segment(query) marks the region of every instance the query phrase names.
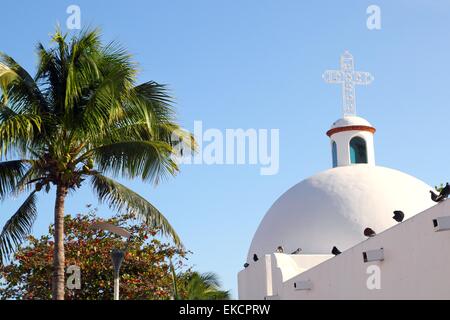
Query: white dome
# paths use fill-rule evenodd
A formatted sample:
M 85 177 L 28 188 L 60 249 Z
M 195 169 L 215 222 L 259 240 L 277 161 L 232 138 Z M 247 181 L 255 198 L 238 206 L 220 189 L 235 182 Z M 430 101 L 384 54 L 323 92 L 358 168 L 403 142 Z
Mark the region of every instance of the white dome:
M 370 227 L 378 233 L 398 223 L 392 219 L 394 210 L 403 210 L 406 219 L 430 207 L 435 203 L 431 201 L 429 191 L 433 189 L 423 182 L 409 175 L 393 169 L 369 165 L 359 164 L 330 169 L 313 176 L 297 184 L 281 196 L 272 206 L 261 222 L 253 239 L 248 256 L 249 262 L 254 253 L 260 256 L 274 252 L 278 246 L 282 245 L 287 254 L 301 247 L 304 253 L 330 253 L 333 246 L 337 246 L 340 250 L 345 250 L 365 239 L 362 232 L 366 227 Z
M 337 120 L 332 124 L 331 129 L 343 127 L 354 126 L 363 126 L 372 127 L 372 126 L 366 119 L 356 116 L 346 116 L 342 118 Z

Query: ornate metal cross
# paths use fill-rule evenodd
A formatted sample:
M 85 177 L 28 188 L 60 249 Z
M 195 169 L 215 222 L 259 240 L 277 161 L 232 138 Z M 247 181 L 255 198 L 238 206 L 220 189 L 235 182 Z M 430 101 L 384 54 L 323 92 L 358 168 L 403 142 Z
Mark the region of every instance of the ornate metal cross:
M 347 51 L 341 56 L 340 61 L 341 70 L 326 70 L 322 77 L 328 83 L 333 83 L 342 84 L 343 108 L 343 115 L 356 115 L 355 85 L 368 85 L 375 79 L 369 72 L 354 71 L 354 63 L 353 56 Z

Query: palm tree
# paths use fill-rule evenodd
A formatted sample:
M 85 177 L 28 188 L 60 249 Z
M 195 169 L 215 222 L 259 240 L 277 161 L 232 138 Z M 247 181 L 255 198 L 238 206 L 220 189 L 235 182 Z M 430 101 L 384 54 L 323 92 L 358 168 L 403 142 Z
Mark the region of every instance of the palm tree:
M 157 183 L 162 178 L 175 174 L 179 170 L 172 158 L 174 150 L 183 139 L 193 139 L 190 134 L 180 129 L 174 119 L 172 101 L 163 85 L 151 81 L 136 85 L 137 66 L 127 52 L 115 42 L 102 45 L 99 30 L 85 30 L 67 40 L 67 36 L 57 30 L 51 39 L 55 45 L 47 50 L 41 43 L 37 45 L 38 65 L 34 78 L 12 58 L 4 53 L 0 54 L 0 154 L 0 199 L 26 192 L 28 196 L 24 202 L 6 223 L 0 235 L 0 263 L 7 260 L 30 232 L 37 213 L 36 202 L 38 192 L 56 190 L 54 214 L 54 245 L 52 293 L 54 299 L 64 299 L 64 206 L 68 192 L 78 190 L 87 179 L 100 201 L 117 211 L 126 210 L 133 212 L 150 225 L 161 227 L 165 235 L 171 236 L 176 244 L 180 244 L 180 239 L 165 217 L 150 203 L 144 198 L 113 179 L 117 177 L 132 179 L 138 177 L 147 182 Z
M 201 274 L 197 272 L 193 272 L 189 275 L 186 287 L 187 293 L 186 300 L 226 300 L 230 299 L 229 291 L 224 291 L 220 289 L 220 282 L 217 275 L 209 272 Z

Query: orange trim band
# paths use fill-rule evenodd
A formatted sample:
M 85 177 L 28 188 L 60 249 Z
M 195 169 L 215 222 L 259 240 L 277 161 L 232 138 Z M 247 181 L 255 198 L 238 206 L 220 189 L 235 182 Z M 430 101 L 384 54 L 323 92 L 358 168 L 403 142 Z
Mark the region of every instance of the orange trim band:
M 350 131 L 367 131 L 372 133 L 373 135 L 376 131 L 377 130 L 373 127 L 360 125 L 353 125 L 355 126 L 350 126 L 334 128 L 329 130 L 326 134 L 330 137 L 334 134 L 339 132 Z

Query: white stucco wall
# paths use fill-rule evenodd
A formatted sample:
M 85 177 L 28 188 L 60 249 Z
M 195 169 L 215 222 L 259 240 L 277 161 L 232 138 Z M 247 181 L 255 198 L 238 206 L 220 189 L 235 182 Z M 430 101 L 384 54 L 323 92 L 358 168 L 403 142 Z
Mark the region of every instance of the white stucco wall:
M 269 293 L 275 295 L 277 299 L 450 299 L 450 231 L 436 232 L 433 225 L 433 219 L 444 216 L 450 216 L 450 199 L 428 209 L 421 213 L 378 234 L 373 238 L 368 239 L 354 246 L 336 257 L 327 255 L 300 255 L 294 256 L 279 254 L 267 255 L 270 259 L 271 268 L 267 268 L 267 263 L 257 263 L 239 273 L 239 299 L 263 299 Z M 368 266 L 378 265 L 380 272 L 380 289 L 368 290 L 367 281 L 372 274 L 368 274 Z M 363 263 L 363 251 L 374 250 L 384 248 L 384 261 Z M 294 289 L 295 281 L 311 281 L 312 289 L 303 291 Z M 272 283 L 270 292 L 261 290 L 262 279 L 269 279 Z M 299 274 L 292 277 L 296 267 Z M 253 272 L 256 268 L 260 273 Z M 295 260 L 296 266 L 291 265 Z M 271 273 L 269 277 L 265 272 Z
M 284 282 L 279 295 L 281 299 L 450 299 L 450 231 L 435 232 L 432 221 L 436 217 L 450 215 L 450 201 L 445 201 L 387 230 L 373 238 L 364 241 L 341 254 Z M 371 265 L 377 265 L 380 269 L 380 279 L 381 289 L 369 290 L 366 284 L 368 278 L 367 269 Z M 362 253 L 368 250 L 379 249 L 384 248 L 384 261 L 364 263 Z M 309 280 L 314 284 L 312 290 L 298 291 L 294 289 L 294 281 Z
M 265 296 L 274 295 L 271 289 L 272 283 L 272 275 L 271 268 L 267 267 L 271 265 L 271 255 L 265 255 L 267 256 L 260 257 L 259 261 L 250 264 L 247 268 L 243 270 L 238 273 L 238 293 L 239 299 L 254 300 L 263 300 Z
M 239 299 L 244 300 L 262 300 L 269 296 L 279 296 L 283 289 L 283 283 L 303 272 L 331 258 L 333 255 L 307 255 L 303 254 L 297 255 L 275 253 L 266 255 L 260 260 L 249 265 L 249 267 L 243 270 L 238 273 L 238 291 Z

